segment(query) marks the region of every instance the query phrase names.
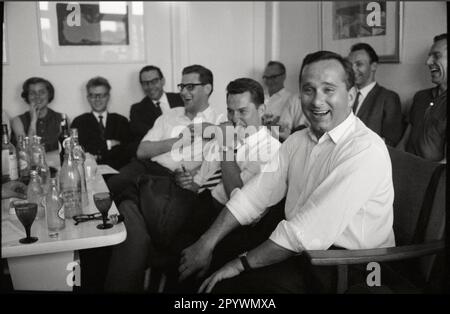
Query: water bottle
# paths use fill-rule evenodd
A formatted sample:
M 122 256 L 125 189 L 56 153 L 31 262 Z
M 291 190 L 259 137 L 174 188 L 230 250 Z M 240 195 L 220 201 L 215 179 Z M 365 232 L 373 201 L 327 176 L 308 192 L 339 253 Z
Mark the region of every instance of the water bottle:
M 45 205 L 47 226 L 50 237 L 57 237 L 59 231 L 65 228 L 64 205 L 63 207 L 64 202 L 60 194 L 57 186 L 57 182 L 56 178 L 51 178 L 49 191 L 46 196 L 46 207 Z
M 82 207 L 81 184 L 81 178 L 74 159 L 71 147 L 71 142 L 66 140 L 64 150 L 65 148 L 65 156 L 64 160 L 63 165 L 60 171 L 60 189 L 64 203 L 64 213 L 66 219 L 72 219 L 73 216 L 82 214 Z
M 66 114 L 62 113 L 62 119 L 60 125 L 60 133 L 58 138 L 60 151 L 60 160 L 61 166 L 63 163 L 65 154 L 64 147 L 65 147 L 64 142 L 68 139 L 70 138 L 69 125 L 68 120 Z
M 10 144 L 8 133 L 8 128 L 6 124 L 2 124 L 2 183 L 12 180 L 18 180 L 18 170 L 16 150 L 15 146 L 11 142 Z
M 43 206 L 43 193 L 42 184 L 39 176 L 37 170 L 31 170 L 30 173 L 31 178 L 30 179 L 27 190 L 27 198 L 28 202 L 37 204 L 38 208 L 36 219 L 41 219 L 45 217 L 45 210 Z
M 22 182 L 29 182 L 30 176 L 30 162 L 29 148 L 27 145 L 28 139 L 29 141 L 28 137 L 24 138 L 23 136 L 19 136 L 18 139 L 18 145 L 17 150 L 18 160 L 19 176 Z
M 77 168 L 80 174 L 81 180 L 82 202 L 82 207 L 87 207 L 89 202 L 88 197 L 86 183 L 85 165 L 86 155 L 82 147 L 79 143 L 78 136 L 78 131 L 75 127 L 69 130 L 71 134 L 72 148 L 73 156 L 77 166 Z

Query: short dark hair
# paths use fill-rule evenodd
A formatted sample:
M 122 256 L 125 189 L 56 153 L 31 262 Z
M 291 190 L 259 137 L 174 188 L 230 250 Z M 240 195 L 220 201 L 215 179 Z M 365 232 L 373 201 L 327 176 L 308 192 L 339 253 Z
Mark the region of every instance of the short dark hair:
M 352 52 L 360 50 L 364 50 L 368 54 L 370 59 L 370 63 L 376 62 L 378 63 L 379 62 L 379 58 L 376 52 L 375 51 L 369 44 L 365 43 L 359 43 L 355 44 L 351 47 L 350 52 Z
M 30 78 L 29 78 L 23 83 L 21 97 L 26 101 L 24 102 L 29 103 L 28 97 L 30 86 L 31 85 L 39 83 L 43 83 L 45 86 L 49 95 L 48 98 L 49 104 L 54 98 L 55 91 L 53 85 L 47 80 L 43 78 L 39 77 L 32 77 Z
M 92 78 L 87 82 L 86 87 L 87 92 L 89 92 L 89 89 L 93 87 L 102 86 L 106 87 L 109 93 L 111 89 L 111 87 L 107 79 L 106 79 L 102 77 L 99 76 Z
M 433 43 L 435 43 L 441 40 L 447 40 L 447 33 L 443 33 L 439 35 L 438 35 L 433 38 Z
M 230 95 L 241 94 L 246 92 L 250 92 L 252 102 L 254 103 L 257 109 L 264 101 L 264 92 L 263 88 L 260 83 L 250 78 L 239 78 L 229 83 L 226 88 L 227 93 L 227 97 Z
M 143 72 L 153 71 L 157 71 L 160 79 L 163 79 L 164 77 L 162 71 L 157 67 L 153 65 L 147 65 L 142 68 L 139 73 L 139 82 L 141 82 L 141 76 Z
M 348 91 L 354 86 L 354 74 L 351 63 L 347 60 L 338 54 L 330 51 L 318 51 L 313 53 L 308 54 L 303 60 L 300 71 L 299 78 L 299 88 L 301 83 L 301 78 L 304 67 L 312 63 L 325 60 L 335 60 L 339 62 L 342 66 L 345 72 L 345 82 Z
M 190 74 L 191 73 L 195 73 L 199 74 L 199 77 L 200 83 L 205 84 L 210 84 L 211 86 L 211 94 L 213 90 L 213 75 L 211 71 L 205 67 L 204 66 L 195 64 L 196 65 L 192 65 L 185 67 L 182 71 L 182 75 Z
M 283 63 L 282 63 L 278 61 L 274 61 L 272 60 L 267 63 L 266 67 L 273 66 L 278 66 L 282 72 L 282 74 L 285 74 L 286 73 L 286 69 Z

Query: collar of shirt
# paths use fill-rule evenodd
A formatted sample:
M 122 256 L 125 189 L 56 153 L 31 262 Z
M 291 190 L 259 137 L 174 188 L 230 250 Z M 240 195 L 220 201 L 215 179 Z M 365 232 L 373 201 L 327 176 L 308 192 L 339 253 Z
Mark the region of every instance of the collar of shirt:
M 322 135 L 321 139 L 317 139 L 310 127 L 308 131 L 309 136 L 313 142 L 317 143 L 321 143 L 325 141 L 325 140 L 329 138 L 336 144 L 342 137 L 346 132 L 350 126 L 351 127 L 355 122 L 356 118 L 352 111 L 346 119 L 333 129 L 329 131 Z
M 209 104 L 208 107 L 204 110 L 202 112 L 198 112 L 195 117 L 191 120 L 189 118 L 186 114 L 184 107 L 183 106 L 184 113 L 183 115 L 185 119 L 189 119 L 191 122 L 192 123 L 200 123 L 206 121 L 210 121 L 214 119 L 214 113 Z
M 99 117 L 101 114 L 103 118 L 103 122 L 104 126 L 106 126 L 106 122 L 108 113 L 105 109 L 105 111 L 100 113 L 98 112 L 92 111 L 92 113 L 93 113 L 95 117 L 98 122 L 100 121 Z
M 256 145 L 261 142 L 261 140 L 268 136 L 272 136 L 271 135 L 266 127 L 262 126 L 261 126 L 258 131 L 254 133 L 243 139 L 243 141 L 241 142 L 236 146 L 238 150 L 243 146 L 248 146 L 252 147 Z
M 154 103 L 159 102 L 159 104 L 160 108 L 163 113 L 170 109 L 170 106 L 168 101 L 167 96 L 165 92 L 163 92 L 161 96 L 157 101 L 153 101 Z
M 269 96 L 269 94 L 267 93 L 265 98 L 266 100 L 273 99 L 281 97 L 285 94 L 287 93 L 287 91 L 285 87 L 284 87 L 277 92 L 273 94 L 271 95 L 273 96 Z
M 375 81 L 371 83 L 359 90 L 356 91 L 361 93 L 361 98 L 359 100 L 359 104 L 361 104 L 368 94 L 374 87 L 376 85 L 376 81 Z

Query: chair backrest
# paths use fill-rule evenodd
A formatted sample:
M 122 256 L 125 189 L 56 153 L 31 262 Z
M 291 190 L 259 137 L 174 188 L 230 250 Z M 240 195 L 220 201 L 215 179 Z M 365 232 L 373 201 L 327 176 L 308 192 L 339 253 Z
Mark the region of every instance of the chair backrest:
M 426 217 L 419 219 L 426 194 L 432 192 L 429 188 L 430 181 L 435 171 L 440 164 L 439 163 L 427 161 L 414 155 L 407 153 L 388 147 L 392 164 L 393 180 L 395 197 L 394 200 L 394 230 L 397 246 L 413 244 L 415 242 L 421 242 L 442 239 L 444 234 L 445 222 L 445 187 L 446 185 L 445 170 L 438 176 L 434 199 L 431 200 L 429 211 L 425 213 Z M 417 232 L 422 231 L 423 234 L 418 239 Z M 418 223 L 425 223 L 427 226 L 418 226 Z
M 394 230 L 397 246 L 423 243 L 435 240 L 440 240 L 444 238 L 445 231 L 446 211 L 445 195 L 446 193 L 446 165 L 428 161 L 411 154 L 396 150 L 388 146 L 392 164 L 393 180 L 395 197 L 394 200 Z M 401 264 L 404 269 L 409 269 L 408 273 L 413 273 L 415 278 L 423 282 L 428 282 L 433 268 L 436 264 L 436 255 L 421 258 L 419 261 L 411 261 L 406 268 L 406 264 Z

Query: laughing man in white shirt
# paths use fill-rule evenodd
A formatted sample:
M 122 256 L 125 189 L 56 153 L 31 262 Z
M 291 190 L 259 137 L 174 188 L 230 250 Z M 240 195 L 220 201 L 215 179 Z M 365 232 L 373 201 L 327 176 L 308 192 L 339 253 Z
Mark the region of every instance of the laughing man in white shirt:
M 348 249 L 363 249 L 395 246 L 395 241 L 392 227 L 393 221 L 393 202 L 394 196 L 390 158 L 383 140 L 353 115 L 351 108 L 355 98 L 354 77 L 350 63 L 333 52 L 320 51 L 306 56 L 301 67 L 299 86 L 303 110 L 310 124 L 309 128 L 295 133 L 283 144 L 269 166 L 278 166 L 277 171 L 263 172 L 251 180 L 241 189 L 234 190 L 229 201 L 210 228 L 192 245 L 182 252 L 179 269 L 181 281 L 195 273 L 199 276 L 204 275 L 211 264 L 214 250 L 222 239 L 236 228 L 251 224 L 260 219 L 259 225 L 270 213 L 263 217 L 267 208 L 286 197 L 284 216 L 270 235 L 242 256 L 232 259 L 204 281 L 198 291 L 209 292 L 221 281 L 216 291 L 227 292 L 275 293 L 284 292 L 297 293 L 305 291 L 299 279 L 304 278 L 298 263 L 292 262 L 295 255 L 305 250 L 324 250 L 333 246 Z M 245 237 L 241 237 L 241 242 L 245 242 Z

